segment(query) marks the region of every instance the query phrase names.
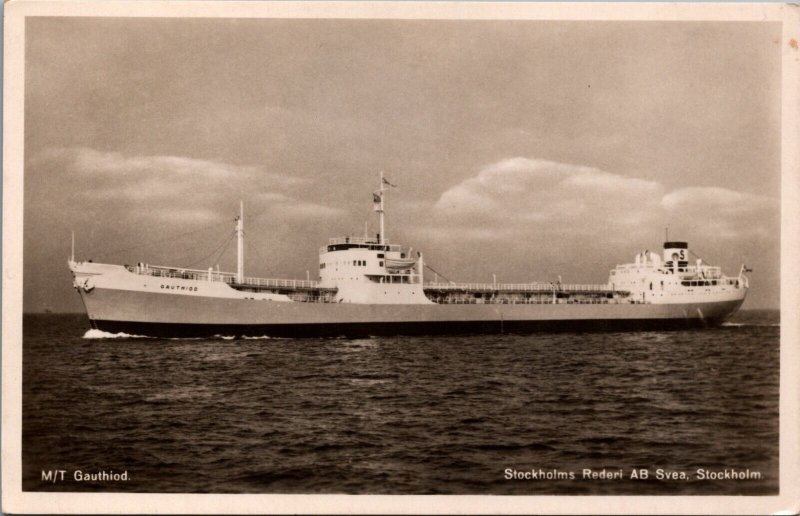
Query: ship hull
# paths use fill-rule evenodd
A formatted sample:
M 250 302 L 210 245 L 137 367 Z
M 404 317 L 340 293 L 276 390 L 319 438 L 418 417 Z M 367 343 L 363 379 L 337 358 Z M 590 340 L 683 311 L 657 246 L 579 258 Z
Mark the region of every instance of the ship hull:
M 358 337 L 378 335 L 492 334 L 503 333 L 674 330 L 718 326 L 739 309 L 742 299 L 679 304 L 562 304 L 364 305 L 345 303 L 319 303 L 285 302 L 178 295 L 162 293 L 96 288 L 89 292 L 80 291 L 93 328 L 108 332 L 157 337 L 212 337 L 216 336 L 253 337 Z
M 637 331 L 669 331 L 715 327 L 721 324 L 722 320 L 678 319 L 633 319 L 627 320 L 600 319 L 596 320 L 561 320 L 491 321 L 413 322 L 380 322 L 313 324 L 226 325 L 191 323 L 163 323 L 97 320 L 92 322 L 92 326 L 104 332 L 163 338 L 260 337 L 283 338 L 327 338 L 331 337 L 362 338 L 377 336 L 412 335 L 519 334 L 546 332 L 614 332 Z

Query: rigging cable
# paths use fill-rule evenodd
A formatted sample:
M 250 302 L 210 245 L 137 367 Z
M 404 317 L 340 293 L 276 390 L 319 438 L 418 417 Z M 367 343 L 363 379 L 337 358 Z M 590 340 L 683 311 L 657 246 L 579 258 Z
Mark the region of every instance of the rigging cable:
M 442 274 L 437 271 L 431 267 L 426 263 L 425 262 L 425 267 L 444 279 L 449 283 L 455 283 L 449 279 Z
M 117 249 L 104 253 L 107 256 L 113 256 L 125 252 L 137 249 L 150 247 L 157 244 L 195 234 L 229 223 L 228 217 L 224 220 L 193 230 L 184 232 L 176 233 L 166 237 L 155 239 L 131 246 Z M 266 207 L 255 215 L 248 217 L 248 219 L 254 221 L 266 213 L 268 207 Z
M 232 240 L 234 235 L 235 235 L 235 231 L 234 233 L 228 241 L 227 241 L 225 246 L 216 257 L 214 261 L 211 263 L 215 263 L 218 264 L 220 259 L 222 255 L 227 249 L 227 245 L 229 245 Z
M 248 247 L 248 252 L 253 252 L 259 260 L 261 264 L 263 264 L 268 267 L 270 263 L 269 261 L 263 258 L 263 257 L 258 250 L 259 249 L 255 246 L 251 245 L 252 246 Z M 269 273 L 269 269 L 267 269 L 266 272 Z
M 235 236 L 235 232 L 228 236 L 227 240 L 224 241 L 221 245 L 217 247 L 206 256 L 196 261 L 191 264 L 182 268 L 190 268 L 204 261 L 210 257 L 218 251 L 220 251 L 213 263 L 219 262 L 218 261 L 224 251 L 227 250 L 227 247 Z
M 170 236 L 145 242 L 124 248 L 119 248 L 104 254 L 111 256 L 124 252 L 136 249 L 149 247 L 157 243 L 161 243 L 201 232 L 221 225 L 223 222 L 217 223 L 209 226 L 205 226 L 191 231 L 174 234 Z M 228 223 L 225 220 L 224 223 Z

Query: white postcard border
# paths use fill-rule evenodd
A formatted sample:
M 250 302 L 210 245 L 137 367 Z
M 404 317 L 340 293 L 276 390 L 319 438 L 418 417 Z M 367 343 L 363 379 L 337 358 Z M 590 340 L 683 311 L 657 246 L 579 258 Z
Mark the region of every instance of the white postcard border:
M 797 433 L 800 426 L 800 362 L 798 358 L 800 315 L 800 246 L 800 62 L 800 9 L 797 5 L 761 4 L 631 4 L 491 2 L 189 2 L 12 1 L 5 4 L 3 232 L 2 421 L 2 510 L 13 513 L 240 513 L 392 513 L 403 514 L 428 513 L 546 513 L 557 514 L 574 513 L 711 514 L 797 513 L 800 509 L 800 444 Z M 783 21 L 782 56 L 782 165 L 781 304 L 780 494 L 776 496 L 469 496 L 373 495 L 267 495 L 53 493 L 21 492 L 22 297 L 24 97 L 24 25 L 26 16 L 239 17 L 401 18 L 406 19 L 661 20 Z

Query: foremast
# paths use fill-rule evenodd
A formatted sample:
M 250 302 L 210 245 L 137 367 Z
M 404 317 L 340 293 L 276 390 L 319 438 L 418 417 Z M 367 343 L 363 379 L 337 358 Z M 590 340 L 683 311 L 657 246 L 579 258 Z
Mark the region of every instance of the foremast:
M 235 219 L 236 223 L 237 245 L 237 271 L 236 280 L 239 284 L 243 283 L 244 277 L 244 239 L 243 216 L 243 201 L 240 201 L 240 215 Z

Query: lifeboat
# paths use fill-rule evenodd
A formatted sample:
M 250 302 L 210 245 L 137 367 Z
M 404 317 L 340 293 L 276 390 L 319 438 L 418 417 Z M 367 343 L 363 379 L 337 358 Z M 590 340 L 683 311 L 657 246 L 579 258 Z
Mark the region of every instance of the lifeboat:
M 416 259 L 394 259 L 389 258 L 385 259 L 385 269 L 394 270 L 404 270 L 411 269 L 416 263 Z

